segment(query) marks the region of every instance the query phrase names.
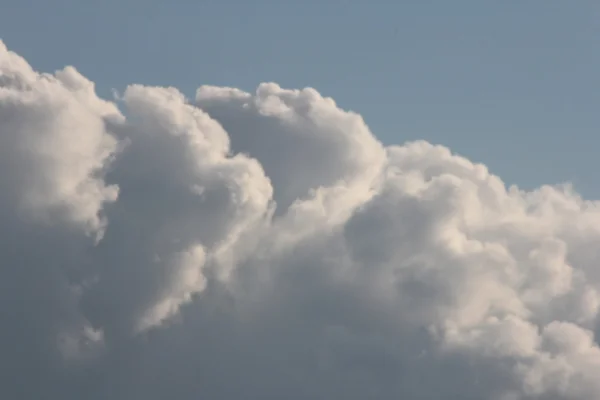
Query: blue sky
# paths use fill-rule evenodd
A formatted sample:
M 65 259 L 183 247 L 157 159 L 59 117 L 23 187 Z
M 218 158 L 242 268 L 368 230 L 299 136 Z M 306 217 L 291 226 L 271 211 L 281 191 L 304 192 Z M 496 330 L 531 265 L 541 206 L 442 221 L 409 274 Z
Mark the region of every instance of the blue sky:
M 587 197 L 600 199 L 600 182 L 597 178 L 600 117 L 600 1 L 588 0 L 373 1 L 359 0 L 334 1 L 190 0 L 107 0 L 96 2 L 77 0 L 3 0 L 0 9 L 0 37 L 10 48 L 25 57 L 38 70 L 51 71 L 70 63 L 95 82 L 101 95 L 110 96 L 111 88 L 122 89 L 129 83 L 172 85 L 191 96 L 200 84 L 226 85 L 252 90 L 262 81 L 274 81 L 285 87 L 313 86 L 325 95 L 332 96 L 343 107 L 362 113 L 375 134 L 386 143 L 400 143 L 417 138 L 448 145 L 452 150 L 487 165 L 507 182 L 527 188 L 570 180 Z

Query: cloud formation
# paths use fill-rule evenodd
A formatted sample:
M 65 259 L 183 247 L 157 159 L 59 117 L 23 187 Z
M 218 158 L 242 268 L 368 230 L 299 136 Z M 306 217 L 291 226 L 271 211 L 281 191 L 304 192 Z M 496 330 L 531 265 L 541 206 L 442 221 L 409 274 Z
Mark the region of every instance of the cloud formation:
M 380 399 L 595 400 L 600 398 L 600 349 L 596 341 L 599 294 L 600 203 L 582 199 L 568 186 L 544 186 L 529 193 L 506 185 L 484 167 L 424 141 L 384 147 L 358 114 L 343 110 L 313 89 L 290 90 L 265 82 L 252 94 L 233 88 L 202 86 L 194 99 L 186 99 L 177 89 L 130 85 L 116 101 L 99 99 L 91 82 L 70 66 L 53 74 L 35 72 L 24 59 L 0 43 L 0 367 L 0 394 L 3 398 L 124 399 Z

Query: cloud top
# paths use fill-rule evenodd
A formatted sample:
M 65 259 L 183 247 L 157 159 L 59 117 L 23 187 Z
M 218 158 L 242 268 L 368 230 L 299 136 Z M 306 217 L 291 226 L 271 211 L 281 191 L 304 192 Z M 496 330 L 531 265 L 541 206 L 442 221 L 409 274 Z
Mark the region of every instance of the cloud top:
M 187 99 L 175 88 L 130 85 L 116 102 L 98 98 L 92 83 L 70 66 L 52 74 L 35 72 L 25 60 L 0 42 L 0 309 L 1 396 L 8 398 L 120 399 L 205 398 L 318 399 L 543 399 L 594 400 L 600 397 L 600 349 L 596 341 L 600 280 L 597 264 L 600 241 L 600 203 L 583 199 L 568 186 L 544 186 L 529 192 L 507 186 L 487 168 L 425 141 L 385 147 L 371 132 L 359 114 L 342 109 L 312 88 L 289 90 L 272 83 L 261 84 L 253 94 L 227 87 L 200 86 L 194 99 Z

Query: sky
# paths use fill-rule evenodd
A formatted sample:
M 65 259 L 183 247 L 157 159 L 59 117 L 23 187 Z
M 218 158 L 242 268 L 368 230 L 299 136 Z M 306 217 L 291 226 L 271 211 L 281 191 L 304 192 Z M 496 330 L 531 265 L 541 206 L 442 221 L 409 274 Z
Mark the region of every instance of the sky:
M 376 7 L 351 2 L 308 7 L 273 1 L 229 8 L 215 3 L 185 4 L 104 2 L 88 8 L 80 4 L 20 3 L 2 3 L 0 51 L 0 398 L 81 400 L 237 399 L 592 400 L 600 399 L 600 201 L 594 199 L 595 183 L 595 56 L 596 9 L 585 1 L 569 8 L 559 2 L 487 3 L 419 3 Z M 576 189 L 554 183 L 573 178 Z
M 3 0 L 0 16 L 0 37 L 39 69 L 49 72 L 71 64 L 96 83 L 99 94 L 111 98 L 111 89 L 123 90 L 129 82 L 176 87 L 190 97 L 201 84 L 235 86 L 251 92 L 262 82 L 272 81 L 289 88 L 313 87 L 334 99 L 344 108 L 359 112 L 379 138 L 389 144 L 421 139 L 450 146 L 452 150 L 489 166 L 509 183 L 531 189 L 545 183 L 571 182 L 587 197 L 600 198 L 600 187 L 595 176 L 600 164 L 597 156 L 600 96 L 600 21 L 600 6 L 596 0 L 480 1 L 304 1 L 206 1 L 110 0 L 94 2 L 69 0 Z

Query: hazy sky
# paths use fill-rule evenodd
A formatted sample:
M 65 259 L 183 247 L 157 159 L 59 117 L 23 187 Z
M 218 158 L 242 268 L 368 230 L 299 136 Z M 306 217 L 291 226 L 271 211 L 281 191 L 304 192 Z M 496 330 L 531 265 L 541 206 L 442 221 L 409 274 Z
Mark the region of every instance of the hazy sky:
M 243 1 L 71 0 L 3 0 L 0 9 L 0 38 L 37 68 L 48 72 L 71 63 L 96 83 L 100 94 L 108 97 L 112 88 L 122 90 L 131 82 L 175 86 L 190 96 L 200 84 L 228 85 L 252 91 L 262 81 L 274 81 L 288 88 L 311 86 L 334 98 L 341 106 L 360 112 L 377 136 L 387 143 L 402 143 L 408 139 L 423 139 L 446 145 L 476 161 L 484 162 L 507 182 L 529 187 L 570 180 L 585 195 L 600 199 L 600 185 L 597 181 L 600 114 L 600 4 L 597 0 L 419 1 L 282 1 L 266 0 Z

